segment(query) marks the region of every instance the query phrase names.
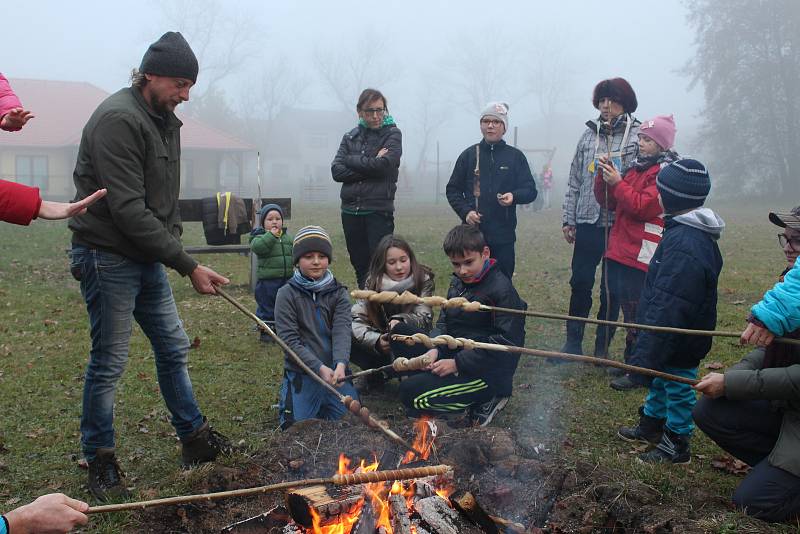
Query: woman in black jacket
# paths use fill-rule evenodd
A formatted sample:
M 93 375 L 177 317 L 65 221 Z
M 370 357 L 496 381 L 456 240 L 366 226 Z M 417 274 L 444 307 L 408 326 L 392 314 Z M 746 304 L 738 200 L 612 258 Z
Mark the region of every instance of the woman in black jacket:
M 366 280 L 371 255 L 381 238 L 394 232 L 394 199 L 402 149 L 402 135 L 388 111 L 386 100 L 380 91 L 373 89 L 365 89 L 358 98 L 357 109 L 359 125 L 344 135 L 331 167 L 333 180 L 342 183 L 341 194 L 342 223 L 351 263 L 355 270 L 359 288 L 363 288 Z

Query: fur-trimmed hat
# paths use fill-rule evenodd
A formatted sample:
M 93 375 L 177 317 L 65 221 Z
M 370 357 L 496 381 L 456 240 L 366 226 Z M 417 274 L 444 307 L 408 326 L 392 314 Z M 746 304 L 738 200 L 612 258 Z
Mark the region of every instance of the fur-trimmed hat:
M 626 113 L 634 113 L 639 105 L 634 91 L 628 81 L 623 78 L 618 77 L 600 81 L 595 87 L 593 93 L 592 101 L 595 108 L 599 110 L 599 103 L 602 98 L 608 98 L 620 104 Z
M 185 38 L 178 32 L 167 32 L 159 38 L 156 42 L 152 43 L 143 56 L 139 69 L 141 73 L 154 75 L 188 79 L 196 84 L 199 68 L 197 58 Z
M 699 207 L 703 205 L 711 187 L 710 176 L 704 165 L 699 161 L 687 158 L 675 161 L 662 168 L 657 175 L 656 182 L 657 188 L 666 214 L 671 214 Z
M 296 265 L 301 257 L 310 252 L 319 252 L 327 256 L 331 263 L 333 260 L 331 239 L 329 235 L 322 227 L 310 225 L 299 229 L 293 240 L 292 261 Z

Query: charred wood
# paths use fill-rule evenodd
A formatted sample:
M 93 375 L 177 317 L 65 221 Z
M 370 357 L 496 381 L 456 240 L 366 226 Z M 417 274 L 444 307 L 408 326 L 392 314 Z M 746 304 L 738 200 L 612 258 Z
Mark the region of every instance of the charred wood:
M 390 512 L 392 519 L 393 534 L 411 534 L 411 527 L 408 510 L 405 497 L 402 495 L 390 495 L 389 499 Z
M 470 492 L 460 491 L 450 497 L 450 501 L 454 508 L 462 513 L 473 523 L 478 526 L 487 534 L 499 534 L 499 530 L 496 524 L 486 512 L 484 511 L 475 498 Z

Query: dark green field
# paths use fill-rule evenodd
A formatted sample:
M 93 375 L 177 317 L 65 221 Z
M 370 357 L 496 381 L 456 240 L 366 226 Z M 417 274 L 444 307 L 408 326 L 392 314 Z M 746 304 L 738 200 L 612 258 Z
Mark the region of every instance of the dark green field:
M 77 283 L 69 276 L 66 249 L 70 239 L 65 223 L 36 222 L 30 227 L 0 225 L 0 504 L 3 511 L 46 492 L 60 491 L 86 500 L 85 471 L 78 467 L 82 378 L 89 347 L 88 321 Z M 655 468 L 638 464 L 631 446 L 614 438 L 617 426 L 632 423 L 643 392 L 622 393 L 611 390 L 603 370 L 573 365 L 555 366 L 531 358 L 520 366 L 514 400 L 494 423 L 524 433 L 529 427 L 567 433 L 553 441 L 571 445 L 558 452 L 588 460 L 618 472 L 622 479 L 636 478 L 662 492 L 666 503 L 680 499 L 686 486 L 703 486 L 728 496 L 740 479 L 712 468 L 711 460 L 722 452 L 700 434 L 693 441 L 693 463 L 687 468 Z M 188 281 L 172 272 L 173 290 L 190 339 L 198 338 L 200 346 L 190 353 L 190 371 L 201 407 L 217 429 L 252 451 L 277 427 L 276 401 L 283 360 L 275 348 L 264 349 L 247 318 L 221 299 L 196 295 Z M 116 419 L 118 456 L 138 499 L 184 492 L 191 477 L 179 469 L 179 447 L 157 388 L 152 355 L 146 339 L 137 328 L 131 343 L 129 366 L 117 392 Z M 785 264 L 766 214 L 770 207 L 714 206 L 729 225 L 720 243 L 725 262 L 719 289 L 718 330 L 741 330 L 750 305 L 769 287 Z M 532 310 L 567 312 L 570 247 L 562 239 L 558 211 L 539 213 L 519 212 L 516 286 Z M 435 269 L 438 294 L 445 294 L 449 273 L 447 260 L 441 251 L 441 238 L 457 221 L 447 205 L 400 205 L 396 231 L 411 241 L 421 261 Z M 326 227 L 334 237 L 334 274 L 351 288 L 355 281 L 346 253 L 337 210 L 334 206 L 296 205 L 290 229 L 313 223 Z M 237 255 L 207 255 L 199 260 L 233 279 L 231 293 L 254 308 L 248 289 L 248 259 Z M 527 334 L 528 347 L 558 349 L 563 341 L 563 323 L 529 318 Z M 706 521 L 709 532 L 764 531 L 765 526 L 731 512 L 710 514 Z M 734 339 L 717 338 L 706 362 L 734 363 L 744 352 Z M 115 532 L 135 530 L 128 515 L 92 519 L 90 532 Z M 377 414 L 399 413 L 389 394 L 369 404 Z M 203 244 L 199 224 L 188 225 L 185 244 Z M 623 336 L 616 336 L 612 353 L 620 354 Z M 587 351 L 594 335 L 590 326 L 585 343 Z M 566 408 L 553 410 L 554 401 Z

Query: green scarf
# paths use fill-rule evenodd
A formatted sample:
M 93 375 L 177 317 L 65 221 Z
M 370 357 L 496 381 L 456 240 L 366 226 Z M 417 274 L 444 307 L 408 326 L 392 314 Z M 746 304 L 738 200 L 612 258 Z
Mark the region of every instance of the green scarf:
M 392 116 L 387 114 L 384 118 L 381 127 L 388 126 L 395 126 L 396 124 Z M 365 121 L 361 118 L 359 118 L 359 120 L 358 125 L 363 127 L 368 128 L 368 127 Z

